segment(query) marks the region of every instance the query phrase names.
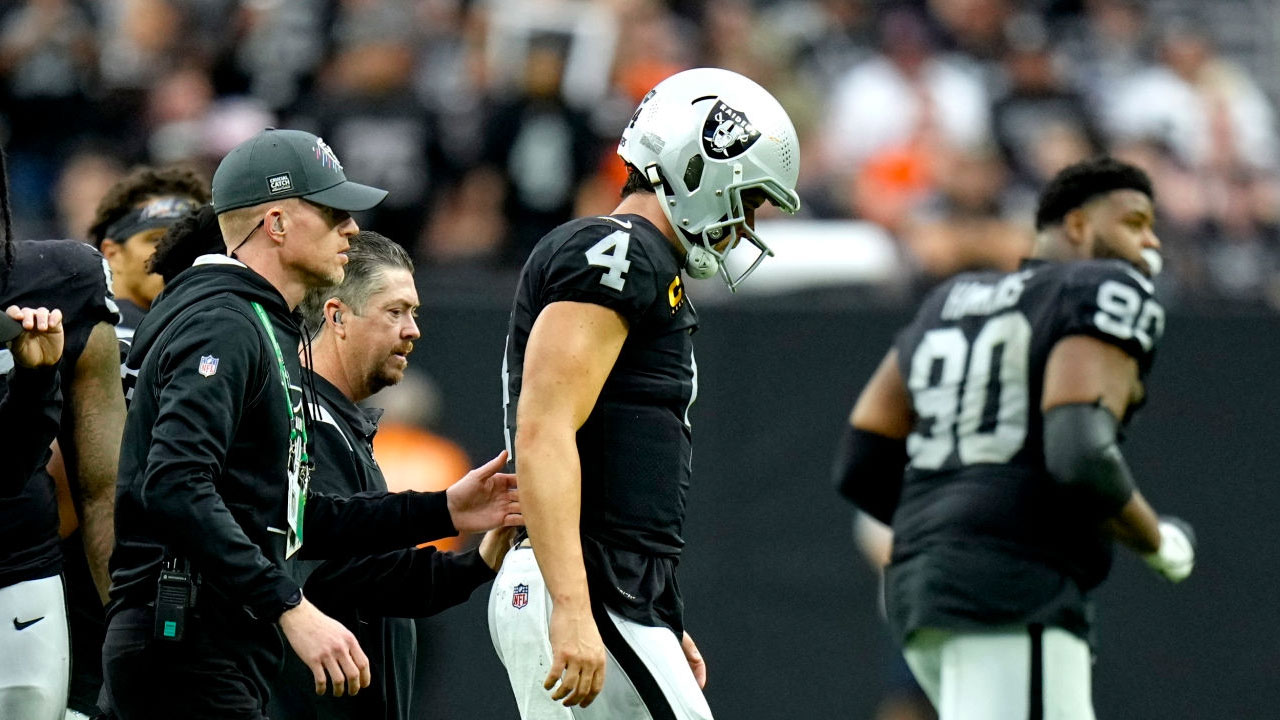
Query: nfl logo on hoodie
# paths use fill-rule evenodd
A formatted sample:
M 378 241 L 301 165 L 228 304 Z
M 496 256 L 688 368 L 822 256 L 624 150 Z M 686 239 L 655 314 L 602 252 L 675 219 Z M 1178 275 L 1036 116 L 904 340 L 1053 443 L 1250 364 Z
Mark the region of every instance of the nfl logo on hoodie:
M 200 358 L 198 373 L 207 378 L 216 373 L 219 361 L 217 357 L 211 355 L 207 355 Z

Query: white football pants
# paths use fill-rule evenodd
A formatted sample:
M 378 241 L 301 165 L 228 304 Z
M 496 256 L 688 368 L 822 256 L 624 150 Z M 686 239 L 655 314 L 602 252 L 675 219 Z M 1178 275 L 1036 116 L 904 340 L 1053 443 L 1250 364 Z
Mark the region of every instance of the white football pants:
M 917 631 L 907 642 L 904 655 L 914 675 L 938 711 L 940 720 L 1095 720 L 1091 691 L 1091 653 L 1086 641 L 1060 628 L 1032 626 L 982 632 L 954 632 L 928 628 Z
M 494 648 L 507 670 L 522 720 L 712 720 L 711 712 L 684 655 L 679 638 L 668 628 L 643 626 L 606 610 L 608 625 L 597 614 L 597 622 L 608 653 L 604 689 L 588 708 L 566 707 L 551 698 L 551 692 L 542 687 L 550 668 L 552 654 L 549 636 L 551 600 L 532 550 L 526 546 L 510 550 L 493 584 L 489 604 L 489 626 Z
M 0 717 L 28 720 L 63 720 L 66 708 L 70 676 L 70 646 L 63 585 L 60 575 L 17 583 L 0 589 Z

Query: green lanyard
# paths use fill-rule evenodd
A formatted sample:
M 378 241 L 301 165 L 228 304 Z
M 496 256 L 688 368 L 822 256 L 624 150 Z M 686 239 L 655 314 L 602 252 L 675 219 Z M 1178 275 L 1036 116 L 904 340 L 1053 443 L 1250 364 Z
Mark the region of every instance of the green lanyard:
M 280 372 L 280 380 L 284 391 L 285 403 L 290 430 L 290 446 L 297 439 L 298 433 L 296 417 L 292 407 L 289 383 L 289 375 L 283 359 L 283 354 L 273 329 L 273 325 L 261 304 L 255 301 L 251 303 L 269 338 L 277 360 Z M 303 464 L 309 462 L 309 457 L 307 453 L 307 437 L 305 423 L 302 427 L 302 445 L 301 460 Z
M 264 309 L 257 301 L 251 303 L 270 340 L 277 359 L 290 429 L 289 444 L 289 458 L 286 469 L 289 485 L 286 515 L 290 528 L 286 535 L 286 558 L 291 557 L 303 545 L 303 529 L 310 470 L 310 460 L 306 449 L 307 435 L 305 422 L 301 426 L 301 445 L 298 456 L 299 460 L 295 470 L 293 453 L 299 439 L 299 425 L 292 406 L 288 372 L 273 326 Z

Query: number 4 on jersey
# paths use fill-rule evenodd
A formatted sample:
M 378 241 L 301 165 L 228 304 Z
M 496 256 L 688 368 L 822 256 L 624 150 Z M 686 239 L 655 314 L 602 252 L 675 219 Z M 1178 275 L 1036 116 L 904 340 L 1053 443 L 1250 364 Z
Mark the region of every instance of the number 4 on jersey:
M 584 253 L 590 265 L 607 268 L 608 272 L 601 275 L 600 283 L 616 291 L 622 291 L 625 284 L 624 274 L 629 270 L 631 263 L 627 258 L 630 239 L 629 233 L 619 230 L 602 239 Z

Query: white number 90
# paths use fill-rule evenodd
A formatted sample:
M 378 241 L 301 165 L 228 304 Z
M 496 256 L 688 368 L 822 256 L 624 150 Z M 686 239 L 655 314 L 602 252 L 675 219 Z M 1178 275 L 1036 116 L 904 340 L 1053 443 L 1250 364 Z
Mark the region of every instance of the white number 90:
M 1099 309 L 1093 317 L 1093 323 L 1100 330 L 1122 340 L 1136 339 L 1145 351 L 1149 351 L 1162 334 L 1165 326 L 1165 314 L 1163 308 L 1152 297 L 1144 300 L 1140 293 L 1131 286 L 1109 279 L 1099 286 L 1097 301 Z

